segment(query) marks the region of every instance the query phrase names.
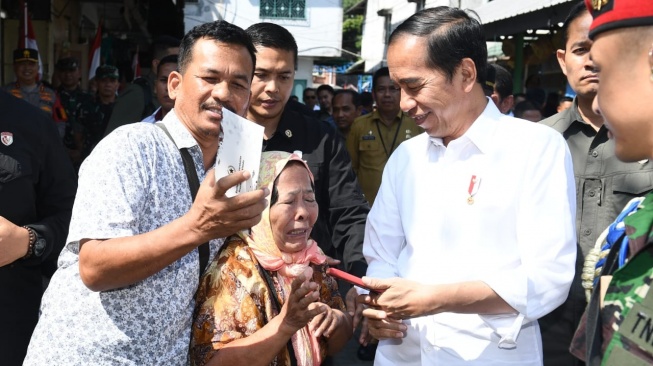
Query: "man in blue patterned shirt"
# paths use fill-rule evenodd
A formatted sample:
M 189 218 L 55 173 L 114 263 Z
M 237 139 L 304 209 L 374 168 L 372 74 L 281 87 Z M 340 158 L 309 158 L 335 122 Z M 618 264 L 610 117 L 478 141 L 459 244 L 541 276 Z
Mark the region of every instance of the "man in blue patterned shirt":
M 80 168 L 80 183 L 66 246 L 59 259 L 59 266 L 43 299 L 40 318 L 29 347 L 25 365 L 67 365 L 78 364 L 101 365 L 186 365 L 194 298 L 200 272 L 197 246 L 210 241 L 209 263 L 227 236 L 256 224 L 264 207 L 267 190 L 258 190 L 227 199 L 224 193 L 230 187 L 249 178 L 249 173 L 237 172 L 216 182 L 213 169 L 217 152 L 223 108 L 242 115 L 246 112 L 255 62 L 255 50 L 249 38 L 242 29 L 222 21 L 198 25 L 185 36 L 180 48 L 179 69 L 171 74 L 168 84 L 175 107 L 162 121 L 172 138 L 154 124 L 136 123 L 118 128 L 99 143 Z M 201 185 L 193 203 L 180 152 L 181 148 L 188 148 Z

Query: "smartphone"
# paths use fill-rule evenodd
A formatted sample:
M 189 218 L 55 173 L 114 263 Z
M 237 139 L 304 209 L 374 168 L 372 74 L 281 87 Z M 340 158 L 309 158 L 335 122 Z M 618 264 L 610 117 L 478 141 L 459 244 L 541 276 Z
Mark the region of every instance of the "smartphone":
M 360 278 L 343 271 L 333 268 L 327 268 L 327 274 L 337 278 L 341 279 L 350 283 L 357 286 L 379 294 L 383 292 L 384 290 L 371 289 L 364 284 Z

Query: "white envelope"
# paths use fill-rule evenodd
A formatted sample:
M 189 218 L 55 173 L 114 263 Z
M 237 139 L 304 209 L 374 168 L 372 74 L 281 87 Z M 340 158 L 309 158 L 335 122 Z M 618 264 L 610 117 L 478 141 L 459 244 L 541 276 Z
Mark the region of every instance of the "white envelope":
M 223 108 L 223 118 L 221 124 L 223 135 L 217 155 L 215 170 L 216 181 L 221 178 L 228 175 L 241 170 L 249 171 L 252 174 L 250 179 L 231 188 L 226 193 L 226 197 L 232 197 L 240 193 L 252 191 L 256 188 L 258 179 L 264 133 L 264 127 L 257 124 L 235 114 Z

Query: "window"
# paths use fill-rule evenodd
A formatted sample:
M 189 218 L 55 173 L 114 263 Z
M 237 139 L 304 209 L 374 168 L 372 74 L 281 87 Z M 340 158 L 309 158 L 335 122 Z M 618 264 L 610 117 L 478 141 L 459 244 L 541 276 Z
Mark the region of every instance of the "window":
M 270 18 L 293 19 L 305 19 L 305 8 L 306 0 L 261 0 L 260 5 L 260 18 Z

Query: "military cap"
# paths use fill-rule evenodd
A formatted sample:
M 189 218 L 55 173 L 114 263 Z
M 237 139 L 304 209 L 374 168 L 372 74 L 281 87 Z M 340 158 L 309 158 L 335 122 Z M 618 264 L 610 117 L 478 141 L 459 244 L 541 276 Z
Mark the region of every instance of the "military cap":
M 13 53 L 13 63 L 17 62 L 28 61 L 38 62 L 38 51 L 34 49 L 28 48 L 18 48 L 20 49 L 15 49 Z
M 591 40 L 598 34 L 606 31 L 620 28 L 653 25 L 653 1 L 647 0 L 585 0 L 586 6 L 594 19 L 590 27 L 589 36 Z
M 58 60 L 55 66 L 58 69 L 63 71 L 67 71 L 74 70 L 78 68 L 80 64 L 78 60 L 76 58 L 72 57 L 65 57 L 67 58 L 62 58 Z
M 119 73 L 117 68 L 113 66 L 109 65 L 104 65 L 97 67 L 95 75 L 95 79 L 110 78 L 119 79 Z

